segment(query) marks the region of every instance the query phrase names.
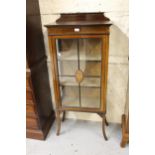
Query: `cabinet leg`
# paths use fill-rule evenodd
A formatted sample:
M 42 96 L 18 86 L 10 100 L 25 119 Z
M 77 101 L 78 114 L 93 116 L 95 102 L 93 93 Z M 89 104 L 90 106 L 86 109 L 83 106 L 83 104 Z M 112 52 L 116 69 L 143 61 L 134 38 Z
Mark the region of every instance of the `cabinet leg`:
M 66 113 L 65 111 L 63 113 L 62 120 L 64 123 L 65 119 Z
M 109 126 L 109 124 L 105 116 L 105 122 L 106 126 Z
M 61 124 L 60 111 L 56 111 L 56 116 L 57 128 L 57 137 L 60 133 Z
M 128 142 L 124 139 L 123 138 L 120 145 L 123 149 L 127 143 Z
M 122 117 L 122 139 L 120 145 L 123 149 L 125 146 L 129 141 L 129 133 L 127 132 L 126 123 L 126 118 L 124 114 Z
M 102 121 L 102 129 L 103 135 L 105 140 L 108 140 L 107 135 L 106 137 L 105 126 L 106 122 L 105 118 L 105 114 L 103 114 Z

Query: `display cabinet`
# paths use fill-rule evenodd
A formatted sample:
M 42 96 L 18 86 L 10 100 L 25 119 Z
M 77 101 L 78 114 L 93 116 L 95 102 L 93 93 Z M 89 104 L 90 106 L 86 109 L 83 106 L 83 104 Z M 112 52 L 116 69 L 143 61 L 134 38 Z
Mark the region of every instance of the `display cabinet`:
M 102 124 L 104 138 L 107 140 L 107 137 L 105 133 L 105 124 L 107 123 L 105 118 L 106 110 L 106 91 L 107 83 L 108 61 L 109 32 L 109 28 L 111 24 L 108 18 L 105 17 L 103 13 L 82 13 L 78 14 L 61 14 L 61 17 L 54 23 L 45 26 L 48 28 L 48 35 L 50 51 L 51 55 L 52 67 L 52 74 L 54 86 L 56 106 L 57 126 L 57 134 L 58 136 L 60 131 L 61 121 L 60 115 L 63 111 L 63 119 L 65 115 L 65 111 L 72 111 L 89 112 L 96 113 L 102 116 L 103 122 L 103 126 Z

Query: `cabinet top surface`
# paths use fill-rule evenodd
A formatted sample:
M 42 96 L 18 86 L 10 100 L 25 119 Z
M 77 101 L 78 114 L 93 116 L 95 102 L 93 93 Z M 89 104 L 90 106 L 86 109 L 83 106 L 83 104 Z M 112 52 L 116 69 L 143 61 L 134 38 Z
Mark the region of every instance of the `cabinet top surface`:
M 105 17 L 103 12 L 101 13 L 73 13 L 65 14 L 61 14 L 60 18 L 56 20 L 56 22 L 49 24 L 45 25 L 45 27 L 50 28 L 48 27 L 63 26 L 96 26 L 103 25 L 108 26 L 112 25 L 112 22 L 108 19 L 110 18 Z

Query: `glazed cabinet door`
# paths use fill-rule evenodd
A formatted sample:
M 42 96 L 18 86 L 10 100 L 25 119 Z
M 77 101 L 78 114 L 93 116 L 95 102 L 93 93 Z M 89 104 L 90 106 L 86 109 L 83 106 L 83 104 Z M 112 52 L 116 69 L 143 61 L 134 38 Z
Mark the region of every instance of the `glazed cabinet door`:
M 102 70 L 104 69 L 101 69 L 102 65 L 103 47 L 103 38 L 101 37 L 93 37 L 87 36 L 89 37 L 79 38 L 56 38 L 55 41 L 55 46 L 57 66 L 57 75 L 58 79 L 61 104 L 62 107 L 79 108 L 93 108 L 100 109 L 101 107 L 101 90 L 102 84 L 101 86 L 102 78 Z

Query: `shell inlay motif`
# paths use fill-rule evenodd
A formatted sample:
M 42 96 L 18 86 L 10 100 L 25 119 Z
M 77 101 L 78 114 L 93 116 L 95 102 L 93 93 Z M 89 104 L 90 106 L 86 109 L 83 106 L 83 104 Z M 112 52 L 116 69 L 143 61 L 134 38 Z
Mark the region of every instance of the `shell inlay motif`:
M 79 83 L 83 81 L 84 77 L 83 72 L 81 70 L 77 70 L 75 74 L 76 81 Z

